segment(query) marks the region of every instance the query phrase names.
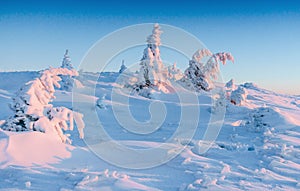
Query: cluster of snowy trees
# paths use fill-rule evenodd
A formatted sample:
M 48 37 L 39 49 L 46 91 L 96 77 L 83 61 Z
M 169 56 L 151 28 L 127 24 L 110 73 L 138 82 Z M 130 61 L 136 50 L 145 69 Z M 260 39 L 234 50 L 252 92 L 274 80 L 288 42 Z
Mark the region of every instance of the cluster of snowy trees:
M 162 32 L 159 25 L 155 24 L 151 34 L 147 38 L 147 46 L 144 50 L 140 65 L 140 69 L 137 76 L 135 76 L 126 82 L 125 87 L 131 88 L 140 95 L 151 99 L 152 92 L 158 91 L 166 93 L 172 91 L 171 82 L 177 82 L 186 88 L 198 92 L 204 91 L 207 92 L 215 88 L 215 81 L 218 77 L 220 70 L 220 64 L 225 65 L 227 61 L 234 62 L 234 58 L 231 53 L 223 52 L 213 54 L 208 49 L 201 49 L 196 51 L 193 55 L 186 70 L 183 72 L 178 68 L 176 67 L 176 63 L 167 67 L 162 62 L 160 55 L 161 36 Z M 232 79 L 224 86 L 225 94 L 219 95 L 216 99 L 216 105 L 224 105 L 224 99 L 235 105 L 240 106 L 246 103 L 247 91 L 243 86 L 235 86 L 234 81 Z M 127 68 L 123 62 L 119 72 L 121 73 Z
M 54 107 L 51 103 L 55 98 L 54 94 L 55 92 L 55 88 L 63 88 L 59 82 L 63 79 L 62 84 L 69 88 L 71 84 L 71 77 L 79 75 L 77 71 L 72 68 L 67 50 L 61 68 L 50 68 L 43 71 L 39 77 L 25 84 L 16 94 L 11 105 L 14 115 L 9 118 L 2 127 L 2 129 L 10 131 L 37 131 L 42 132 L 56 136 L 63 142 L 71 143 L 71 140 L 68 134 L 64 134 L 66 130 L 73 130 L 75 120 L 81 139 L 84 136 L 83 131 L 84 126 L 83 115 L 64 107 Z
M 40 77 L 33 80 L 25 84 L 19 91 L 13 99 L 13 103 L 10 108 L 14 111 L 14 116 L 10 117 L 2 127 L 4 130 L 15 131 L 26 131 L 30 130 L 43 132 L 56 135 L 64 142 L 72 142 L 64 131 L 68 130 L 73 130 L 74 122 L 76 122 L 81 138 L 83 138 L 83 129 L 84 125 L 81 114 L 64 107 L 54 107 L 50 104 L 54 98 L 55 87 L 67 91 L 72 90 L 74 82 L 73 77 L 79 74 L 72 66 L 70 57 L 67 49 L 60 68 L 51 68 L 42 72 Z M 215 86 L 214 81 L 218 76 L 220 63 L 225 64 L 227 60 L 234 62 L 233 56 L 229 53 L 222 52 L 214 54 L 206 49 L 197 50 L 192 57 L 187 68 L 183 74 L 176 66 L 176 63 L 168 67 L 164 66 L 160 56 L 161 36 L 162 32 L 159 25 L 155 24 L 151 34 L 147 38 L 147 46 L 144 50 L 140 65 L 140 70 L 130 79 L 125 81 L 125 86 L 132 89 L 140 95 L 150 98 L 153 91 L 157 91 L 169 93 L 173 90 L 172 86 L 172 82 L 178 82 L 188 89 L 198 92 L 212 90 Z M 237 105 L 241 105 L 245 102 L 247 94 L 246 90 L 241 86 L 235 87 L 233 79 L 225 85 L 226 95 L 221 94 L 217 99 L 216 105 L 223 106 L 225 95 L 231 103 Z M 106 108 L 104 103 L 105 95 L 97 101 L 97 106 L 102 109 Z M 119 71 L 120 75 L 128 71 L 123 60 Z
M 152 34 L 147 37 L 147 46 L 144 50 L 142 58 L 140 64 L 140 69 L 138 73 L 138 77 L 127 81 L 132 84 L 126 84 L 125 86 L 132 88 L 140 95 L 146 97 L 151 98 L 151 91 L 160 91 L 166 93 L 172 92 L 171 82 L 175 81 L 181 84 L 185 87 L 194 91 L 200 92 L 203 91 L 211 91 L 214 87 L 214 81 L 218 76 L 219 70 L 219 63 L 225 64 L 227 60 L 234 62 L 233 56 L 229 53 L 220 53 L 212 54 L 209 50 L 205 49 L 197 50 L 194 54 L 189 62 L 189 65 L 183 74 L 180 69 L 176 68 L 176 64 L 168 67 L 164 66 L 160 56 L 160 50 L 161 40 L 160 35 L 161 37 L 162 32 L 159 25 L 155 24 L 153 29 Z M 205 60 L 209 60 L 206 63 Z M 120 71 L 123 69 L 121 67 Z
M 172 90 L 171 85 L 170 79 L 178 79 L 182 77 L 180 70 L 176 68 L 176 64 L 172 65 L 174 66 L 166 67 L 164 66 L 160 56 L 160 49 L 161 41 L 160 37 L 162 33 L 159 25 L 155 24 L 151 35 L 148 36 L 146 41 L 148 46 L 144 50 L 143 55 L 140 62 L 140 69 L 134 74 L 129 75 L 129 79 L 126 79 L 123 85 L 128 88 L 132 89 L 136 93 L 140 95 L 145 97 L 150 98 L 153 91 L 158 91 L 168 93 Z M 124 69 L 123 63 L 119 72 L 123 74 Z

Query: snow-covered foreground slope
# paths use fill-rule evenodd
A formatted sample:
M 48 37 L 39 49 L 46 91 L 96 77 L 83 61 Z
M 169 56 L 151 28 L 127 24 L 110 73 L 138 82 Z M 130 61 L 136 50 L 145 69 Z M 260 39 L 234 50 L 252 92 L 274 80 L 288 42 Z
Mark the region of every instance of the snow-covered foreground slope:
M 79 137 L 77 131 L 69 132 L 73 141 L 72 145 L 63 144 L 56 139 L 39 132 L 24 132 L 20 133 L 0 131 L 0 190 L 7 190 L 198 190 L 202 189 L 223 190 L 300 190 L 300 98 L 295 96 L 282 95 L 247 84 L 248 95 L 246 106 L 238 107 L 231 105 L 227 108 L 224 124 L 216 141 L 206 154 L 198 155 L 199 142 L 202 138 L 209 122 L 211 100 L 208 94 L 199 95 L 200 109 L 199 124 L 196 132 L 191 142 L 187 140 L 180 140 L 171 148 L 182 148 L 186 146 L 182 153 L 170 161 L 157 167 L 141 170 L 119 168 L 104 161 L 94 154 Z M 116 80 L 119 74 L 113 73 L 94 74 L 86 73 L 80 78 L 82 91 L 80 95 L 91 110 L 95 109 L 105 130 L 112 138 L 129 147 L 140 148 L 152 148 L 165 141 L 175 132 L 178 126 L 181 113 L 176 96 L 172 95 L 155 95 L 156 99 L 165 104 L 167 115 L 160 128 L 151 134 L 139 135 L 122 128 L 114 116 L 112 109 L 113 104 L 121 104 L 111 99 L 112 88 L 117 86 Z M 22 84 L 36 77 L 38 73 L 25 72 L 21 73 L 0 73 L 1 80 L 0 85 L 0 120 L 4 120 L 12 114 L 8 106 L 10 99 Z M 132 114 L 138 121 L 146 121 L 150 119 L 149 106 L 152 101 L 139 96 L 131 96 L 129 102 Z M 53 104 L 59 106 L 72 107 L 71 94 L 63 91 L 56 91 L 57 98 Z M 105 99 L 101 101 L 107 109 L 93 108 L 99 98 L 106 94 Z M 91 89 L 96 86 L 96 96 L 85 95 L 86 90 Z M 93 121 L 86 121 L 86 128 L 93 128 Z M 126 162 L 126 156 L 117 156 Z

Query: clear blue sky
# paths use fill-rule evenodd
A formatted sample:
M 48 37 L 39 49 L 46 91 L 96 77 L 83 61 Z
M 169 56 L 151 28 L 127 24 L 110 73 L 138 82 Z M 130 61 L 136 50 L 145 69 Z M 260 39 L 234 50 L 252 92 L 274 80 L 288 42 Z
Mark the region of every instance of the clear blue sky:
M 300 53 L 300 1 L 294 1 L 197 1 L 180 1 L 160 2 L 155 0 L 149 1 L 109 1 L 105 2 L 87 1 L 23 1 L 8 1 L 0 0 L 0 71 L 27 70 L 40 70 L 50 66 L 59 66 L 65 49 L 69 49 L 73 65 L 78 66 L 86 51 L 100 38 L 115 30 L 129 25 L 143 23 L 161 23 L 173 25 L 184 29 L 199 38 L 212 52 L 229 51 L 235 56 L 236 62 L 221 68 L 224 80 L 234 79 L 239 83 L 249 81 L 257 83 L 259 86 L 281 92 L 300 94 L 300 62 L 298 57 Z

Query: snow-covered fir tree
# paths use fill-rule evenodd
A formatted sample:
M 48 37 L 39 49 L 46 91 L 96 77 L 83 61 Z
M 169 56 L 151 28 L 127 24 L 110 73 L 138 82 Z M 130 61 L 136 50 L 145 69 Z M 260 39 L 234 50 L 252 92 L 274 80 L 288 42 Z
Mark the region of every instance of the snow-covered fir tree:
M 208 91 L 214 88 L 214 80 L 217 79 L 219 71 L 219 62 L 220 62 L 224 65 L 228 59 L 233 62 L 234 60 L 233 56 L 229 53 L 220 53 L 212 54 L 209 50 L 205 49 L 200 49 L 202 50 L 197 50 L 194 54 L 192 58 L 189 62 L 189 66 L 185 71 L 185 78 L 182 80 L 186 83 L 188 83 L 187 86 L 194 89 L 194 90 L 199 91 L 203 90 Z M 208 57 L 210 58 L 208 60 L 205 65 L 204 60 Z
M 71 59 L 70 58 L 68 48 L 65 52 L 64 57 L 62 62 L 62 66 L 60 67 L 65 68 L 66 68 L 70 70 L 74 69 L 71 63 Z
M 74 79 L 72 77 L 63 75 L 60 75 L 61 80 L 62 79 L 60 83 L 61 87 L 59 88 L 66 91 L 71 91 L 73 87 Z M 71 60 L 69 55 L 69 51 L 67 50 L 66 49 L 62 63 L 61 68 L 65 68 L 70 70 L 74 69 L 71 63 Z
M 122 64 L 119 70 L 119 72 L 120 74 L 124 72 L 127 68 L 124 63 L 124 60 L 122 60 Z
M 168 82 L 167 78 L 168 72 L 167 70 L 164 66 L 160 57 L 160 53 L 159 46 L 161 45 L 161 41 L 160 36 L 162 33 L 158 24 L 155 24 L 151 35 L 148 36 L 147 41 L 147 46 L 144 50 L 143 56 L 140 63 L 141 67 L 139 73 L 139 87 L 155 87 L 159 90 L 163 91 L 167 91 L 164 86 L 169 83 Z
M 42 72 L 40 77 L 33 80 L 25 84 L 16 94 L 13 100 L 11 107 L 14 113 L 14 116 L 10 117 L 2 127 L 4 130 L 13 131 L 28 131 L 30 130 L 43 132 L 57 136 L 64 142 L 71 142 L 68 136 L 64 134 L 63 130 L 73 130 L 73 119 L 77 123 L 77 127 L 80 133 L 80 137 L 83 138 L 83 132 L 84 124 L 82 118 L 82 114 L 74 112 L 67 108 L 63 107 L 54 107 L 50 104 L 55 97 L 54 95 L 55 91 L 55 87 L 59 88 L 60 86 L 59 81 L 61 80 L 60 75 L 76 76 L 78 75 L 77 71 L 64 68 L 50 68 Z

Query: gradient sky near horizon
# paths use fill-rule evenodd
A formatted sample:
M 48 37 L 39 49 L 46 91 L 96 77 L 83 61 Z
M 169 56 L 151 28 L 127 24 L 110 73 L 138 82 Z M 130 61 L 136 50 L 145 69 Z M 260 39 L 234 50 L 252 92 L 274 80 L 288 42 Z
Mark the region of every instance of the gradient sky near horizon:
M 41 70 L 50 66 L 56 67 L 60 65 L 65 49 L 69 49 L 73 65 L 77 67 L 90 47 L 104 36 L 116 30 L 129 25 L 144 23 L 160 23 L 172 25 L 181 28 L 194 35 L 199 39 L 213 52 L 229 51 L 235 56 L 235 63 L 221 68 L 223 77 L 226 82 L 232 78 L 238 83 L 253 82 L 264 88 L 271 89 L 281 93 L 300 94 L 300 62 L 297 58 L 300 54 L 300 1 L 294 1 L 196 1 L 181 1 L 161 2 L 156 0 L 148 1 L 78 1 L 65 0 L 57 1 L 8 1 L 0 0 L 0 71 L 6 71 Z M 137 57 L 141 59 L 143 49 Z

